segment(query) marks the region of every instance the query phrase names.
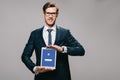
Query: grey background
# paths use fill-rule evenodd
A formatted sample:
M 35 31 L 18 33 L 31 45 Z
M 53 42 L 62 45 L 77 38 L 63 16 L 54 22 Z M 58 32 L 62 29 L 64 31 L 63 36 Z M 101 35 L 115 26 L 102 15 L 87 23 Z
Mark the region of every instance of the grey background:
M 72 80 L 119 80 L 120 78 L 120 46 L 120 35 L 119 37 L 120 31 L 120 0 L 54 0 L 52 1 L 56 2 L 60 9 L 60 14 L 57 20 L 57 24 L 66 27 L 64 28 L 68 28 L 72 31 L 71 32 L 75 37 L 84 47 L 86 51 L 86 55 L 82 57 L 76 56 L 78 57 L 71 56 L 69 57 Z M 23 51 L 23 49 L 27 41 L 31 31 L 42 26 L 43 26 L 44 22 L 43 18 L 42 9 L 43 3 L 44 5 L 47 0 L 0 0 L 0 80 L 33 80 L 33 75 L 25 66 L 21 61 L 21 55 Z M 33 55 L 32 59 L 35 60 L 34 55 Z

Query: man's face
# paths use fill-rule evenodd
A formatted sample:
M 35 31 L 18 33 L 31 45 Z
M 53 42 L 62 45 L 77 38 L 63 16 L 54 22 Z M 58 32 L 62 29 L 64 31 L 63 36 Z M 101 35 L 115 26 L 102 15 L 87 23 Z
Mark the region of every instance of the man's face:
M 55 7 L 49 7 L 51 8 L 47 8 L 44 14 L 45 22 L 48 27 L 52 27 L 55 23 L 56 19 L 58 15 L 56 11 L 57 11 L 57 8 Z

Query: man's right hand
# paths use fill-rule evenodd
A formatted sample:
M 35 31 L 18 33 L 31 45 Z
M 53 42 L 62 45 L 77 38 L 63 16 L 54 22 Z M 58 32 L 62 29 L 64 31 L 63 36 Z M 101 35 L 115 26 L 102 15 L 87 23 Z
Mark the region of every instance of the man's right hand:
M 53 71 L 54 69 L 42 67 L 40 66 L 35 66 L 34 69 L 35 74 L 42 73 L 50 71 Z

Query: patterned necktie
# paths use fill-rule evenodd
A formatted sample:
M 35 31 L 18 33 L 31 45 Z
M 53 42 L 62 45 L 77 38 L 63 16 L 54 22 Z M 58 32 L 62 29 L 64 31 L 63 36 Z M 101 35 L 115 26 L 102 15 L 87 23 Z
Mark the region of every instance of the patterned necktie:
M 48 33 L 48 45 L 52 45 L 52 37 L 51 33 L 53 29 L 47 29 Z

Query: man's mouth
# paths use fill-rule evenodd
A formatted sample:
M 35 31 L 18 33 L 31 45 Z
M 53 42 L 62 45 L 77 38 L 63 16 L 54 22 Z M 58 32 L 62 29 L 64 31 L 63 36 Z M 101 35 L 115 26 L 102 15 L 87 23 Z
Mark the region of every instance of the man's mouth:
M 49 22 L 52 22 L 53 20 L 54 19 L 49 19 Z

